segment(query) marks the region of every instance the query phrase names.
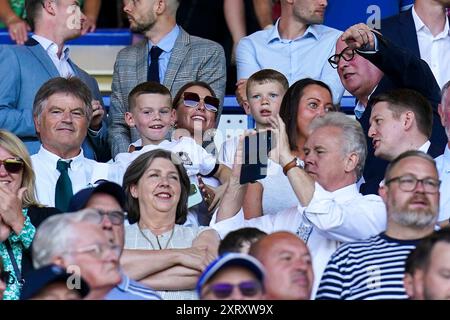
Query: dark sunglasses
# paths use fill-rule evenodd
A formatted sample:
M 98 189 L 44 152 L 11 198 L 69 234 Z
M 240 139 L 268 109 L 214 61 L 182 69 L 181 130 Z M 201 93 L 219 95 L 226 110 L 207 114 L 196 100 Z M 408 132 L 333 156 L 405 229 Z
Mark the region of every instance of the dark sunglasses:
M 196 108 L 203 99 L 203 101 L 204 105 L 207 110 L 213 112 L 217 112 L 219 107 L 220 102 L 219 99 L 211 96 L 205 96 L 202 100 L 200 97 L 197 93 L 189 92 L 184 92 L 183 95 L 183 103 L 188 107 Z
M 17 173 L 23 168 L 24 164 L 23 160 L 19 158 L 9 158 L 11 159 L 0 160 L 0 166 L 3 165 L 5 169 L 8 173 Z
M 0 273 L 0 281 L 1 281 L 6 284 L 13 284 L 15 282 L 15 278 L 11 275 L 11 273 L 7 271 L 4 271 Z
M 262 291 L 262 287 L 259 282 L 253 281 L 245 281 L 236 285 L 228 283 L 217 283 L 210 286 L 209 291 L 213 293 L 216 298 L 221 299 L 225 299 L 229 297 L 232 293 L 234 289 L 234 287 L 238 287 L 242 295 L 246 297 L 253 297 Z
M 355 50 L 349 48 L 349 47 L 345 47 L 339 54 L 336 54 L 332 56 L 328 59 L 328 61 L 332 67 L 332 68 L 336 69 L 338 66 L 340 59 L 342 58 L 346 61 L 350 61 L 353 59 L 355 52 Z

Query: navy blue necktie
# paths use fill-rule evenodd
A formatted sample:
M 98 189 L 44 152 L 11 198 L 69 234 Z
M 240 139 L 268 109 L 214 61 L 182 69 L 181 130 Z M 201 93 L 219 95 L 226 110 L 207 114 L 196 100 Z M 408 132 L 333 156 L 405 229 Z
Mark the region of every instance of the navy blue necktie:
M 148 68 L 147 80 L 150 81 L 160 82 L 159 73 L 159 57 L 163 51 L 162 49 L 156 46 L 153 46 L 150 51 L 150 64 Z

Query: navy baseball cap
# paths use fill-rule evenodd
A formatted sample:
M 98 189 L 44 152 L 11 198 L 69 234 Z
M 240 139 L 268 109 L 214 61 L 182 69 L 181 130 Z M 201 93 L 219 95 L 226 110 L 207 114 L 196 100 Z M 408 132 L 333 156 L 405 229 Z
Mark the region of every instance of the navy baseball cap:
M 125 206 L 125 200 L 126 196 L 121 186 L 116 183 L 105 180 L 100 180 L 102 181 L 96 183 L 96 186 L 86 188 L 81 190 L 74 195 L 72 197 L 69 204 L 68 211 L 71 212 L 80 210 L 84 208 L 89 201 L 92 196 L 97 193 L 105 193 L 110 195 L 114 197 L 118 202 L 123 210 Z
M 33 271 L 25 278 L 24 284 L 21 293 L 20 300 L 27 300 L 32 298 L 48 285 L 58 282 L 62 282 L 66 283 L 69 278 L 74 276 L 73 274 L 67 273 L 62 267 L 55 265 L 49 265 Z M 80 286 L 72 289 L 77 291 L 82 299 L 87 296 L 90 290 L 88 285 L 81 277 L 79 282 Z
M 239 253 L 225 253 L 209 264 L 200 277 L 196 286 L 196 290 L 199 297 L 200 296 L 202 287 L 218 272 L 226 267 L 233 266 L 240 266 L 245 268 L 252 272 L 256 276 L 259 281 L 263 282 L 265 273 L 263 265 L 255 258 L 247 254 Z

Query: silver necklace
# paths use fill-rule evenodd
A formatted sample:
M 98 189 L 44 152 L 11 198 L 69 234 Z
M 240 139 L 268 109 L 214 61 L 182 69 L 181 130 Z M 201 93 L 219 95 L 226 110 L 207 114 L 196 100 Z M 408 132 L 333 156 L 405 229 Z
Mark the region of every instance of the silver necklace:
M 142 236 L 148 241 L 151 246 L 153 250 L 157 250 L 154 246 L 151 240 L 148 238 L 138 224 L 138 228 Z M 167 248 L 174 234 L 175 229 L 175 225 L 172 229 L 172 231 L 164 249 L 168 249 Z M 160 243 L 157 235 L 155 235 L 156 240 L 159 248 L 157 249 L 162 250 L 164 250 L 163 249 Z

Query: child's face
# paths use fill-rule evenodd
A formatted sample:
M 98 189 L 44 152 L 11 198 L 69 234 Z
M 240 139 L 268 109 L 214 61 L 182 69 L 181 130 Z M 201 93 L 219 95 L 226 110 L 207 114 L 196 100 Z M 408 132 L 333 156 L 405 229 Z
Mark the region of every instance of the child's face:
M 136 105 L 132 112 L 127 112 L 125 116 L 127 124 L 131 127 L 135 126 L 139 133 L 143 143 L 143 145 L 153 144 L 157 144 L 164 140 L 170 128 L 173 124 L 175 120 L 175 110 L 172 109 L 170 96 L 158 94 L 142 94 L 135 98 Z
M 282 99 L 284 95 L 285 91 L 282 85 L 276 82 L 268 82 L 266 83 L 253 83 L 249 89 L 248 102 L 248 110 L 256 121 L 257 127 L 265 127 L 269 125 L 268 118 L 271 116 L 276 116 L 279 112 L 280 107 Z

